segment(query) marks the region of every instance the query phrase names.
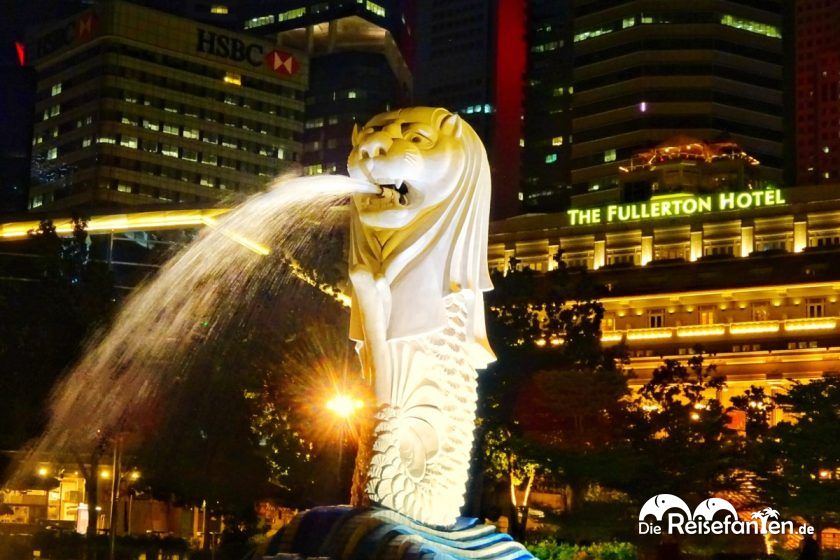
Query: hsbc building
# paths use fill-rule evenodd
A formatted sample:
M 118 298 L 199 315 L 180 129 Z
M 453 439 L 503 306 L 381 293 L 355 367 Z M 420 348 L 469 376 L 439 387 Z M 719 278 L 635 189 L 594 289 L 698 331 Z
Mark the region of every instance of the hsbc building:
M 171 203 L 201 203 L 241 197 L 264 188 L 266 183 L 298 162 L 302 149 L 304 102 L 309 66 L 306 54 L 256 37 L 198 23 L 119 0 L 102 4 L 57 24 L 34 31 L 27 44 L 28 57 L 38 76 L 33 155 L 36 170 L 44 173 L 29 193 L 29 209 L 34 211 L 71 208 L 110 209 Z

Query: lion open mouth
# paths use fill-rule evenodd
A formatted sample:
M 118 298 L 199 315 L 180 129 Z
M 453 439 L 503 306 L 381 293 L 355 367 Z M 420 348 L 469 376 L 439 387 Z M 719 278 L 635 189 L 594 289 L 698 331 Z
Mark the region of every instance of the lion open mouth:
M 407 206 L 409 198 L 409 186 L 407 182 L 403 180 L 384 180 L 374 182 L 381 190 L 380 194 L 376 197 L 369 197 L 369 203 L 371 206 L 386 207 L 399 205 L 400 206 Z

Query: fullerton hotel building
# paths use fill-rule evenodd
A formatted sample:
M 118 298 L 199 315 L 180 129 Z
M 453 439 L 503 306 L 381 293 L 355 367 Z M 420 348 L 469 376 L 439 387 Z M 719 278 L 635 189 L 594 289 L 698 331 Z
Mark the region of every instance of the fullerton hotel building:
M 840 184 L 781 188 L 761 178 L 757 162 L 730 142 L 711 144 L 683 137 L 639 155 L 622 171 L 620 187 L 573 196 L 572 208 L 564 213 L 523 215 L 491 224 L 489 247 L 490 267 L 505 272 L 511 266 L 545 272 L 564 266 L 572 274 L 587 274 L 591 281 L 606 287 L 602 342 L 607 345 L 626 344 L 637 383 L 643 383 L 664 358 L 684 359 L 701 351 L 728 381 L 728 396 L 734 396 L 753 384 L 780 391 L 792 380 L 805 380 L 840 372 Z M 549 345 L 549 341 L 537 340 L 535 345 Z

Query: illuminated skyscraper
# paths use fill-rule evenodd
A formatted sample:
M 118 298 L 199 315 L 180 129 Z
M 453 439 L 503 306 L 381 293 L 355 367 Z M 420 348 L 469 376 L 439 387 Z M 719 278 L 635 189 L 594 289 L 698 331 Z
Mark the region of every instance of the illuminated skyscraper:
M 277 44 L 305 51 L 311 56 L 309 87 L 306 97 L 306 112 L 302 163 L 306 174 L 346 173 L 346 160 L 351 148 L 351 133 L 354 123 L 362 123 L 375 114 L 408 102 L 411 98 L 412 82 L 411 74 L 403 53 L 405 49 L 405 15 L 398 0 L 346 0 L 329 2 L 308 0 L 281 1 L 275 0 L 244 0 L 242 4 L 243 26 L 247 32 L 273 38 Z
M 794 56 L 796 149 L 797 153 L 796 172 L 798 183 L 807 184 L 830 182 L 837 183 L 840 179 L 840 32 L 840 10 L 835 2 L 823 0 L 797 0 L 794 4 L 795 52 Z
M 524 195 L 526 208 L 542 209 L 544 201 L 566 203 L 564 193 L 603 189 L 618 183 L 620 167 L 626 165 L 634 154 L 680 134 L 711 142 L 727 135 L 760 161 L 763 175 L 769 181 L 781 182 L 783 161 L 783 114 L 781 1 L 713 0 L 699 4 L 679 2 L 667 4 L 636 1 L 575 0 L 571 5 L 571 33 L 552 36 L 560 7 L 548 11 L 548 3 L 531 1 L 529 69 L 526 79 L 530 93 L 545 98 L 549 111 L 558 110 L 556 120 L 546 117 L 547 125 L 526 116 L 526 123 L 533 123 L 525 137 L 526 151 L 533 150 L 534 158 L 525 168 Z M 572 74 L 544 61 L 553 57 L 563 61 L 571 55 Z M 571 118 L 559 116 L 570 109 Z
M 303 100 L 306 87 L 306 57 L 299 52 L 277 48 L 271 43 L 120 1 L 103 3 L 78 15 L 36 31 L 26 49 L 38 74 L 32 159 L 38 182 L 30 187 L 29 209 L 54 209 L 82 207 L 92 209 L 177 202 L 196 203 L 229 200 L 262 189 L 267 182 L 299 160 L 303 122 Z

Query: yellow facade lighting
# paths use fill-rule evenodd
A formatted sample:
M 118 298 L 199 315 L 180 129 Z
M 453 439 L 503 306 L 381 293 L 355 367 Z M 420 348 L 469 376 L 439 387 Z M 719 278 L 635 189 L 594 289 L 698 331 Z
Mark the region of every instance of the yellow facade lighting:
M 831 330 L 836 328 L 837 322 L 835 318 L 813 318 L 811 319 L 801 319 L 787 320 L 784 325 L 785 331 L 791 332 L 817 330 Z
M 681 327 L 677 329 L 677 336 L 682 338 L 693 337 L 699 337 L 720 336 L 725 334 L 725 325 L 702 325 L 700 326 Z
M 622 340 L 623 334 L 619 332 L 613 332 L 611 333 L 606 333 L 602 334 L 601 339 L 602 342 L 617 342 Z
M 635 329 L 628 331 L 627 336 L 626 334 L 627 340 L 647 340 L 673 338 L 673 331 L 669 328 L 655 328 L 653 329 Z
M 775 321 L 764 321 L 760 322 L 748 322 L 730 325 L 730 334 L 735 335 L 770 333 L 774 333 L 780 331 L 780 324 Z
M 538 347 L 542 347 L 546 346 L 547 342 L 544 338 L 540 338 L 535 341 L 535 343 Z

